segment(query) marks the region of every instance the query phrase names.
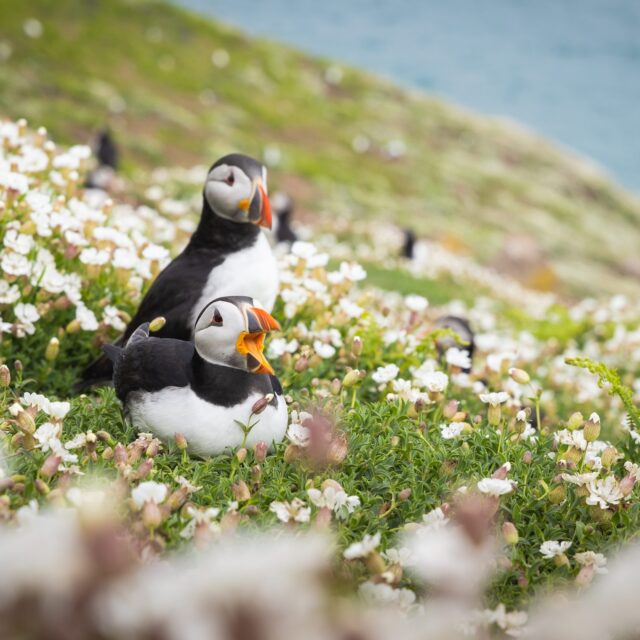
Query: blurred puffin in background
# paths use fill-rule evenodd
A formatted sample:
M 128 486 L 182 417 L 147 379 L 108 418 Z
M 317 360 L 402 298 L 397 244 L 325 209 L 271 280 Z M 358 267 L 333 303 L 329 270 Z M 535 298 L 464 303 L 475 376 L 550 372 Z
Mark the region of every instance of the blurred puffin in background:
M 276 244 L 283 243 L 291 245 L 299 238 L 291 226 L 291 221 L 293 217 L 294 208 L 294 201 L 289 195 L 283 192 L 276 192 L 271 199 L 274 216 L 272 234 Z
M 109 128 L 106 127 L 97 134 L 93 147 L 95 156 L 97 161 L 97 166 L 91 171 L 87 175 L 85 187 L 89 189 L 99 189 L 105 191 L 109 191 L 113 187 L 119 165 L 120 152 L 113 136 Z
M 445 336 L 441 337 L 436 340 L 436 346 L 440 358 L 446 357 L 446 352 L 453 347 L 467 354 L 469 365 L 461 368 L 464 373 L 470 373 L 473 356 L 475 349 L 474 334 L 467 319 L 452 315 L 439 317 L 434 323 L 434 329 L 450 329 L 460 338 L 459 342 L 454 336 Z
M 410 229 L 403 229 L 403 242 L 401 250 L 401 256 L 407 259 L 412 260 L 415 256 L 415 246 L 417 239 L 416 234 Z
M 247 296 L 220 297 L 205 305 L 196 319 L 193 342 L 149 337 L 149 324 L 145 323 L 135 330 L 123 348 L 106 344 L 103 349 L 114 365 L 114 387 L 127 415 L 138 430 L 151 432 L 166 441 L 181 433 L 186 439 L 191 453 L 203 456 L 216 455 L 241 445 L 252 446 L 261 440 L 269 444 L 282 441 L 288 424 L 288 414 L 281 386 L 263 353 L 265 333 L 281 328 L 277 321 Z M 255 403 L 262 399 L 264 407 L 254 414 Z M 241 424 L 246 426 L 255 423 L 246 437 Z
M 230 154 L 218 160 L 209 170 L 204 187 L 201 219 L 186 248 L 157 277 L 143 299 L 137 312 L 116 344 L 124 344 L 139 326 L 162 315 L 167 322 L 155 335 L 160 338 L 191 340 L 195 323 L 201 309 L 211 300 L 222 296 L 239 295 L 253 297 L 267 312 L 272 310 L 278 291 L 279 279 L 276 261 L 267 238 L 259 227 L 271 228 L 272 220 L 271 208 L 267 192 L 267 169 L 257 160 L 241 154 Z M 112 362 L 103 355 L 88 366 L 83 373 L 79 388 L 106 382 L 112 378 Z

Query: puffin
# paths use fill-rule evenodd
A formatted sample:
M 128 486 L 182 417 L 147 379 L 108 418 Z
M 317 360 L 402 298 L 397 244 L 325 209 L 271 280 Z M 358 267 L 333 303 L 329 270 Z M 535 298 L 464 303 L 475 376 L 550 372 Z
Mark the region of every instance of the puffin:
M 299 238 L 291 226 L 291 222 L 294 210 L 294 203 L 292 198 L 287 194 L 283 192 L 277 192 L 273 195 L 272 202 L 272 206 L 274 214 L 274 226 L 273 233 L 276 243 L 292 244 Z
M 203 192 L 203 207 L 199 224 L 186 247 L 158 276 L 149 289 L 123 335 L 115 344 L 124 345 L 139 326 L 158 317 L 164 317 L 166 322 L 156 334 L 157 337 L 190 340 L 193 336 L 194 325 L 200 311 L 209 300 L 226 295 L 245 295 L 256 299 L 267 312 L 272 310 L 278 292 L 279 280 L 277 264 L 269 242 L 259 227 L 271 228 L 272 216 L 267 190 L 267 169 L 258 161 L 245 155 L 234 153 L 221 158 L 213 164 L 207 175 Z M 77 388 L 81 389 L 108 382 L 112 376 L 112 362 L 103 354 L 85 369 Z
M 281 328 L 279 323 L 249 296 L 224 296 L 207 303 L 198 314 L 194 327 L 194 339 L 189 341 L 149 336 L 149 323 L 144 323 L 133 332 L 124 346 L 104 345 L 103 350 L 114 366 L 113 380 L 116 394 L 123 405 L 125 414 L 139 431 L 151 432 L 164 441 L 171 441 L 178 432 L 185 436 L 190 454 L 204 457 L 217 455 L 241 446 L 251 446 L 262 440 L 270 445 L 282 441 L 288 425 L 288 414 L 282 388 L 263 352 L 265 333 Z M 256 410 L 256 402 L 262 399 L 263 406 Z
M 438 353 L 442 359 L 449 348 L 457 348 L 467 353 L 470 360 L 472 360 L 475 348 L 474 337 L 474 333 L 468 321 L 462 317 L 451 315 L 447 315 L 439 318 L 434 322 L 434 329 L 449 329 L 456 333 L 459 337 L 460 341 L 451 336 L 446 336 L 439 338 L 436 342 Z M 463 373 L 470 373 L 471 368 L 464 368 Z
M 401 256 L 409 260 L 413 260 L 415 256 L 415 247 L 417 240 L 416 234 L 413 230 L 409 229 L 404 229 L 402 233 L 403 233 L 403 244 L 401 250 Z

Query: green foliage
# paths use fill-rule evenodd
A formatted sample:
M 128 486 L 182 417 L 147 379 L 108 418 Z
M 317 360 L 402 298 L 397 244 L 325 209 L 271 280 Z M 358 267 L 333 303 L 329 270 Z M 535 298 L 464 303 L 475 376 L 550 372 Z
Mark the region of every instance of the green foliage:
M 640 411 L 636 406 L 633 399 L 634 394 L 632 389 L 623 384 L 617 371 L 609 367 L 603 363 L 595 362 L 589 358 L 585 357 L 575 357 L 566 359 L 567 364 L 585 369 L 593 374 L 598 376 L 598 383 L 600 387 L 604 389 L 611 395 L 616 395 L 621 401 L 624 407 L 627 412 L 628 418 L 636 429 L 640 429 Z

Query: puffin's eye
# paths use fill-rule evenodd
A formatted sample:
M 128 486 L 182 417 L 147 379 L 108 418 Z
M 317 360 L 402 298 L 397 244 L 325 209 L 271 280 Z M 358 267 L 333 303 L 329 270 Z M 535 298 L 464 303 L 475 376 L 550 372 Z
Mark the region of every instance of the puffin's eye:
M 233 185 L 235 181 L 235 177 L 233 172 L 230 172 L 228 176 L 225 178 L 224 182 L 230 186 L 234 186 Z
M 223 320 L 222 316 L 217 308 L 216 308 L 212 317 L 210 324 L 211 325 L 221 326 L 223 324 Z

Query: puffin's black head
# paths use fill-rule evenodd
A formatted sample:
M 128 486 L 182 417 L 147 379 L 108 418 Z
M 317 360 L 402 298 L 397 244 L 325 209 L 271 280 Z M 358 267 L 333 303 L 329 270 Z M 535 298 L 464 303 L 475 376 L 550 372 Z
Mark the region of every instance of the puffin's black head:
M 270 331 L 280 329 L 280 325 L 269 313 L 258 307 L 252 298 L 244 296 L 219 297 L 206 305 L 197 318 L 195 325 L 195 347 L 201 357 L 210 362 L 238 368 L 254 373 L 275 373 L 263 354 L 265 334 Z
M 216 215 L 239 223 L 251 223 L 270 228 L 272 223 L 271 207 L 267 194 L 267 172 L 265 167 L 255 159 L 241 154 L 234 153 L 223 157 L 213 164 L 207 176 L 204 188 L 204 197 L 206 202 Z

